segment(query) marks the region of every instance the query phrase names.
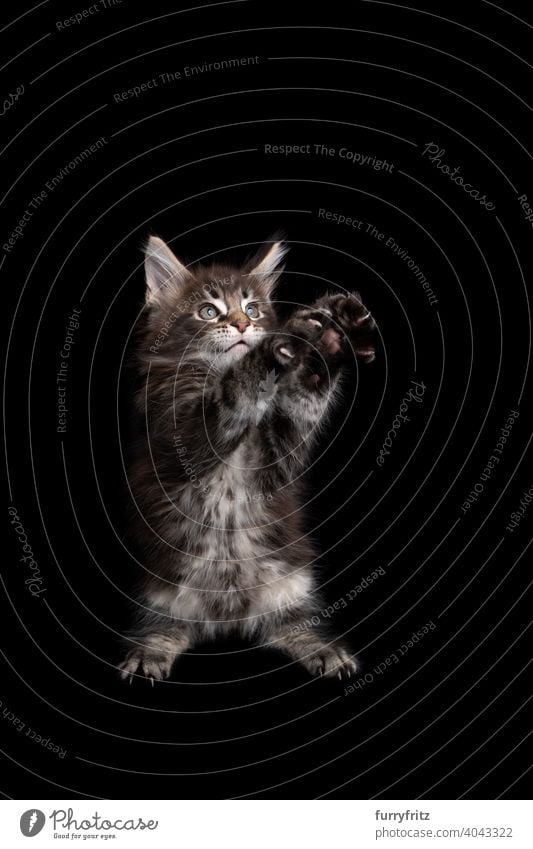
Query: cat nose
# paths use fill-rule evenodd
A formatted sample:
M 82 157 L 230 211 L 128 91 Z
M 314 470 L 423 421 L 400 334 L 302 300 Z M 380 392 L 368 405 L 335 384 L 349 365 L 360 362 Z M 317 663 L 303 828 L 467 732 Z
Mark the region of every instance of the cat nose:
M 231 322 L 231 326 L 233 326 L 237 328 L 237 329 L 240 333 L 244 333 L 245 329 L 249 326 L 250 322 L 246 319 L 242 318 Z

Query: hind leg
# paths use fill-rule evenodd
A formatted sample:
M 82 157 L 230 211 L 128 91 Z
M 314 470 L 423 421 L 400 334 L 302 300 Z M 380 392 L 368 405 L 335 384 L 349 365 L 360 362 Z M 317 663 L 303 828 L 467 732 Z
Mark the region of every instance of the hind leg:
M 329 677 L 349 678 L 358 668 L 356 660 L 341 643 L 335 640 L 329 641 L 313 629 L 299 631 L 294 629 L 272 636 L 272 647 L 277 648 L 302 664 L 311 674 Z
M 358 668 L 357 661 L 340 641 L 331 638 L 326 629 L 320 624 L 313 624 L 317 619 L 316 599 L 309 596 L 299 603 L 264 618 L 261 627 L 261 634 L 266 646 L 277 649 L 302 664 L 311 674 L 329 677 L 349 678 Z
M 133 645 L 127 653 L 124 660 L 118 667 L 122 680 L 129 679 L 131 684 L 134 675 L 154 680 L 163 680 L 169 677 L 173 665 L 177 657 L 192 646 L 191 634 L 177 622 L 153 612 L 134 633 L 127 638 Z

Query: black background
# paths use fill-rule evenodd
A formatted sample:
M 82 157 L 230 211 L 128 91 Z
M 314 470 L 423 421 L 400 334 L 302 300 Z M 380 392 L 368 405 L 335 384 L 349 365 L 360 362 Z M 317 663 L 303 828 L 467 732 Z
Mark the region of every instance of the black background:
M 103 136 L 107 142 L 49 191 L 10 251 L 2 248 L 0 273 L 10 321 L 6 378 L 8 486 L 5 506 L 15 505 L 39 565 L 44 592 L 32 598 L 9 515 L 3 577 L 2 792 L 11 797 L 197 798 L 254 797 L 520 798 L 528 777 L 530 517 L 529 512 L 512 532 L 505 528 L 533 481 L 529 447 L 531 420 L 529 395 L 531 230 L 517 198 L 531 187 L 531 28 L 516 3 L 425 4 L 410 8 L 377 2 L 307 4 L 231 2 L 178 11 L 174 3 L 115 4 L 61 30 L 56 23 L 90 5 L 50 1 L 10 23 L 24 8 L 4 10 L 2 98 L 23 84 L 25 93 L 1 116 L 3 246 L 35 195 L 79 153 Z M 278 296 L 282 305 L 307 302 L 326 289 L 359 289 L 379 324 L 377 361 L 354 375 L 309 474 L 315 495 L 309 506 L 309 532 L 320 544 L 322 585 L 330 604 L 342 598 L 379 565 L 386 572 L 331 619 L 362 661 L 358 689 L 346 694 L 341 682 L 317 681 L 276 653 L 236 643 L 207 645 L 181 658 L 170 681 L 152 688 L 118 681 L 119 636 L 129 620 L 136 559 L 124 541 L 124 439 L 128 423 L 128 382 L 123 358 L 143 297 L 141 245 L 151 231 L 165 238 L 185 262 L 224 257 L 240 262 L 281 226 L 292 245 Z M 82 310 L 68 369 L 66 434 L 57 433 L 56 377 L 66 325 L 74 307 Z M 519 412 L 501 457 L 477 501 L 463 514 L 461 506 L 481 475 L 512 409 Z M 422 155 L 429 142 L 445 149 L 442 159 L 495 204 L 489 211 Z M 413 379 L 426 386 L 421 403 L 412 402 L 382 468 L 375 461 Z M 184 67 L 248 56 L 258 63 L 185 77 Z M 391 236 L 429 280 L 438 301 L 432 305 L 412 269 L 384 243 Z M 392 172 L 352 163 L 337 154 L 342 147 L 392 163 Z M 385 661 L 428 622 L 436 626 L 395 663 Z M 310 144 L 312 153 L 286 156 L 264 153 L 266 145 Z M 365 222 L 360 230 L 319 217 L 322 208 Z M 155 78 L 159 84 L 117 104 L 113 95 Z M 25 734 L 29 727 L 67 752 L 61 758 Z M 333 157 L 313 153 L 315 143 L 336 149 Z M 178 71 L 183 78 L 163 84 L 158 75 Z M 382 242 L 366 231 L 369 222 L 385 235 Z

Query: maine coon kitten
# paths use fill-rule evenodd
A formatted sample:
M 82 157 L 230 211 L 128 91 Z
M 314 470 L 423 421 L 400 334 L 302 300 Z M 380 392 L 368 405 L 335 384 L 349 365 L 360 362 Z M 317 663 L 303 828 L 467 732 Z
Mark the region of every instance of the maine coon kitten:
M 281 650 L 315 674 L 349 676 L 358 667 L 346 648 L 327 634 L 319 614 L 321 606 L 312 567 L 317 555 L 302 527 L 300 477 L 330 407 L 339 400 L 338 383 L 342 369 L 354 369 L 356 356 L 368 362 L 375 358 L 372 340 L 373 320 L 357 295 L 325 295 L 307 308 L 299 308 L 279 327 L 271 300 L 286 249 L 282 241 L 272 241 L 257 260 L 240 269 L 218 265 L 187 269 L 160 238 L 150 237 L 145 251 L 146 301 L 137 359 L 143 382 L 135 403 L 145 429 L 134 450 L 128 477 L 137 512 L 133 527 L 143 555 L 144 574 L 134 627 L 127 638 L 129 650 L 119 668 L 124 679 L 136 674 L 153 679 L 166 679 L 178 655 L 206 639 L 222 637 L 233 630 L 256 643 Z

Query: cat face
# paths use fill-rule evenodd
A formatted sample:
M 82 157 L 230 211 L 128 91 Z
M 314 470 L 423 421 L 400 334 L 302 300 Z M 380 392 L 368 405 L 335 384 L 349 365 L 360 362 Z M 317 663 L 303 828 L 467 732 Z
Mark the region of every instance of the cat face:
M 146 299 L 150 325 L 156 333 L 158 327 L 170 327 L 171 331 L 163 335 L 164 346 L 152 346 L 157 353 L 159 347 L 166 360 L 174 355 L 188 360 L 199 360 L 224 370 L 243 356 L 275 328 L 276 318 L 271 302 L 271 294 L 282 270 L 280 264 L 286 250 L 282 242 L 273 242 L 262 259 L 240 269 L 221 266 L 201 267 L 190 270 L 183 265 L 164 242 L 156 237 L 150 237 L 145 251 Z
M 198 329 L 198 336 L 201 347 L 207 359 L 214 359 L 221 365 L 228 364 L 242 356 L 259 342 L 268 331 L 271 324 L 271 307 L 258 290 L 244 279 L 237 278 L 223 285 L 215 286 L 205 289 L 205 302 L 200 300 L 193 314 L 194 319 L 199 322 Z

